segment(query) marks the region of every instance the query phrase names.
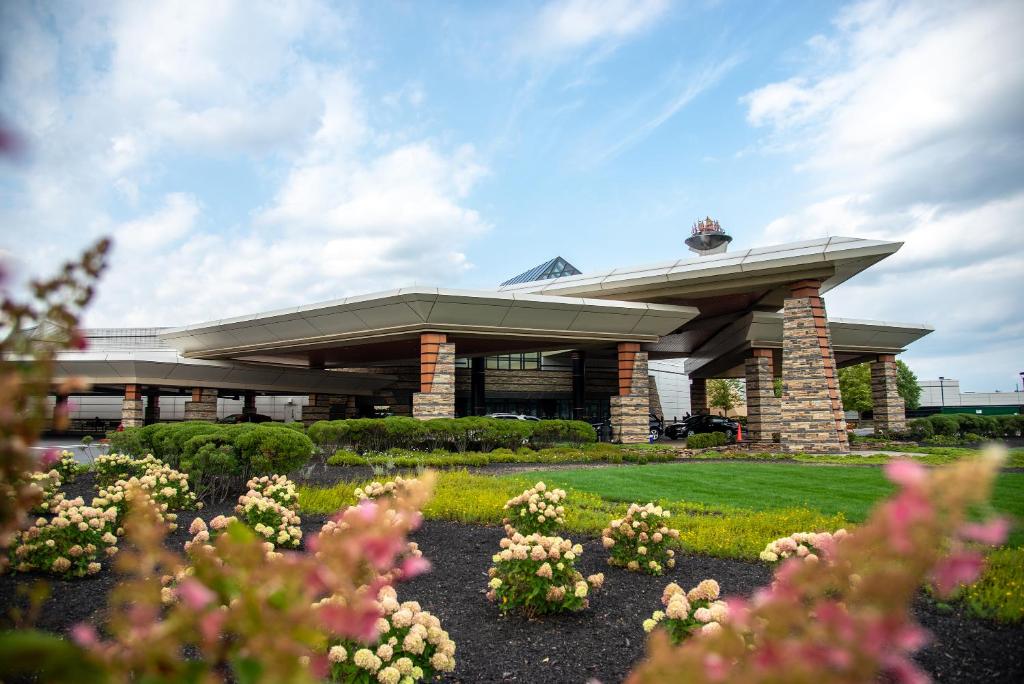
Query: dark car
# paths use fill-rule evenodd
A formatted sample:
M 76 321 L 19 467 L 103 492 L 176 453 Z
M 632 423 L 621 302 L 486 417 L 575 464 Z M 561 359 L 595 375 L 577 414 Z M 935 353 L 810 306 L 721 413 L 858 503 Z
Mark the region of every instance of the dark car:
M 228 415 L 216 422 L 224 424 L 255 423 L 271 422 L 272 418 L 266 415 L 253 413 L 241 413 Z
M 665 428 L 665 435 L 672 439 L 681 439 L 694 434 L 717 432 L 725 433 L 726 437 L 731 441 L 737 434 L 739 423 L 731 419 L 720 416 L 707 414 L 693 415 L 680 422 L 669 425 Z

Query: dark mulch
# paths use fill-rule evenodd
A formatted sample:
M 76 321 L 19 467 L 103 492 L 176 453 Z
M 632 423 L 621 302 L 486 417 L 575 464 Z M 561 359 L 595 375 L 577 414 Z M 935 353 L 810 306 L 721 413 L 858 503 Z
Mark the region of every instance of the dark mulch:
M 770 580 L 770 570 L 762 564 L 697 556 L 682 556 L 679 567 L 660 579 L 605 566 L 605 554 L 598 539 L 579 537 L 585 549 L 578 569 L 585 574 L 605 572 L 606 587 L 593 595 L 590 610 L 531 621 L 517 615 L 503 616 L 484 596 L 490 558 L 503 534 L 502 529 L 429 520 L 413 537 L 434 565 L 432 572 L 398 587 L 401 600 L 417 600 L 439 617 L 457 644 L 457 669 L 445 682 L 584 682 L 592 676 L 608 684 L 620 681 L 643 654 L 645 635 L 640 624 L 660 605 L 661 590 L 671 580 L 689 588 L 704 578 L 717 578 L 725 593 L 747 595 Z M 918 654 L 917 660 L 939 682 L 1024 682 L 1024 626 L 1005 627 L 968 617 L 958 610 L 942 610 L 923 596 L 913 606 L 917 619 L 935 636 L 934 642 Z M 44 629 L 62 633 L 77 622 L 103 623 L 105 599 L 116 578 L 106 569 L 95 577 L 72 581 L 48 580 L 52 596 L 42 607 L 37 624 Z M 6 617 L 11 607 L 24 603 L 19 591 L 40 577 L 7 573 L 0 576 L 0 616 Z M 195 513 L 182 512 L 179 529 L 169 537 L 168 544 L 179 550 L 188 537 L 187 529 Z M 303 532 L 315 533 L 325 520 L 322 516 L 304 516 Z M 91 476 L 67 487 L 68 493 L 90 493 Z M 202 511 L 205 519 L 231 511 L 231 505 L 219 504 Z

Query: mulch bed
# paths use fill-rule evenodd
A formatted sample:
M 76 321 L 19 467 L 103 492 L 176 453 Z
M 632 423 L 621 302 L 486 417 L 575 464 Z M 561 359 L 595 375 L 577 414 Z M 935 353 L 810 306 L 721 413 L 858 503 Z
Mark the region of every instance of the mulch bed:
M 672 580 L 688 588 L 705 578 L 717 578 L 725 594 L 747 595 L 770 581 L 770 569 L 763 564 L 682 554 L 679 567 L 663 577 L 650 577 L 607 566 L 599 539 L 578 536 L 585 550 L 578 566 L 583 575 L 604 571 L 606 587 L 592 595 L 591 607 L 585 611 L 530 621 L 517 615 L 503 616 L 484 596 L 490 559 L 504 533 L 500 528 L 428 520 L 413 537 L 433 564 L 433 571 L 397 587 L 401 600 L 417 600 L 440 619 L 457 644 L 457 671 L 443 679 L 449 682 L 516 682 L 543 683 L 584 682 L 593 677 L 607 684 L 621 681 L 643 654 L 645 637 L 640 623 L 659 607 L 662 588 Z M 939 682 L 1024 682 L 1024 626 L 1005 626 L 969 617 L 958 611 L 944 611 L 922 595 L 914 604 L 914 615 L 934 636 L 934 642 L 917 655 L 917 661 Z M 52 592 L 37 618 L 38 627 L 61 633 L 80 621 L 102 625 L 106 596 L 117 579 L 106 569 L 94 577 L 71 582 L 11 573 L 0 575 L 0 616 L 6 617 L 11 607 L 24 603 L 20 593 L 31 581 L 46 579 Z M 178 530 L 168 537 L 168 545 L 178 550 L 189 537 L 187 529 L 195 514 L 181 511 Z M 91 495 L 91 475 L 65 488 L 68 495 Z M 322 516 L 303 516 L 303 533 L 314 534 L 326 519 Z M 218 504 L 201 512 L 207 520 L 219 513 L 231 514 L 232 505 Z

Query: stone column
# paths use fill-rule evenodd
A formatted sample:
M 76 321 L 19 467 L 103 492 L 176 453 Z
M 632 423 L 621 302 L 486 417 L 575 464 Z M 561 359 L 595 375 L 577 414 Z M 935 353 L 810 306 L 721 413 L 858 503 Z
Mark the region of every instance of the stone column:
M 122 403 L 122 418 L 121 422 L 124 428 L 135 427 L 140 427 L 144 425 L 144 408 L 139 385 L 133 384 L 125 385 L 124 397 Z
M 784 302 L 783 355 L 783 387 L 781 441 L 784 449 L 792 452 L 831 453 L 846 451 L 848 447 L 846 428 L 838 386 L 838 380 L 824 304 L 820 296 L 820 281 L 806 280 L 791 284 L 791 296 Z
M 423 420 L 435 418 L 455 418 L 455 344 L 447 342 L 447 336 L 442 333 L 422 333 L 420 343 L 420 363 L 421 391 L 413 394 L 413 417 Z
M 773 354 L 771 349 L 753 349 L 751 355 L 745 360 L 746 400 L 748 416 L 747 430 L 749 431 L 748 439 L 755 443 L 772 443 L 774 433 L 780 433 L 781 401 L 775 396 L 774 387 Z
M 618 343 L 618 373 L 619 395 L 610 397 L 610 415 L 613 439 L 621 443 L 642 443 L 648 441 L 649 431 L 649 404 L 648 359 L 646 352 L 641 352 L 639 343 Z
M 878 434 L 904 430 L 906 426 L 905 404 L 898 392 L 897 379 L 897 368 L 895 354 L 878 355 L 876 361 L 871 363 L 871 384 L 872 392 L 874 432 Z
M 193 388 L 191 401 L 185 402 L 184 413 L 184 419 L 187 421 L 195 421 L 216 422 L 217 418 L 217 401 L 218 393 L 216 389 L 202 388 Z
M 255 391 L 245 391 L 243 397 L 243 402 L 242 413 L 246 415 L 257 413 L 256 408 L 256 395 Z
M 708 413 L 709 408 L 707 395 L 706 378 L 691 378 L 690 383 L 690 403 L 691 407 L 690 412 L 693 415 Z
M 144 421 L 146 425 L 158 423 L 160 419 L 160 398 L 159 389 L 150 388 L 146 394 L 146 404 L 145 408 Z
M 301 422 L 307 427 L 318 421 L 329 420 L 330 416 L 331 396 L 324 394 L 310 394 L 308 397 L 308 403 L 302 407 L 301 414 Z

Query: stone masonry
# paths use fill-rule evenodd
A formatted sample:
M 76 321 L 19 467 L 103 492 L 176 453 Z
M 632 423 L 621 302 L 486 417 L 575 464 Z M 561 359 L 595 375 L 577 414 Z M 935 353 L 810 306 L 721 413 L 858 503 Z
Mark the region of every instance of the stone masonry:
M 619 395 L 610 397 L 610 418 L 613 440 L 622 443 L 643 443 L 648 441 L 649 431 L 649 389 L 647 353 L 639 351 L 640 345 L 636 343 L 618 343 L 618 367 Z
M 191 401 L 185 402 L 184 413 L 184 419 L 187 421 L 198 421 L 215 422 L 217 419 L 217 401 L 218 393 L 216 389 L 202 388 L 193 388 Z
M 421 375 L 420 392 L 413 393 L 413 417 L 423 420 L 435 418 L 455 418 L 455 344 L 447 342 L 447 335 L 438 333 L 421 333 L 420 369 Z
M 691 378 L 690 391 L 690 402 L 691 406 L 690 413 L 696 415 L 708 412 L 709 407 L 708 403 L 706 383 L 706 378 Z
M 898 392 L 897 381 L 897 368 L 895 355 L 877 355 L 877 360 L 870 364 L 874 430 L 876 434 L 904 430 L 906 426 L 905 404 Z
M 122 424 L 124 428 L 135 427 L 142 427 L 145 423 L 144 408 L 139 385 L 130 384 L 125 386 L 125 392 L 122 404 Z
M 747 420 L 748 439 L 752 442 L 764 444 L 772 442 L 775 434 L 780 433 L 781 401 L 775 396 L 774 386 L 773 358 L 771 349 L 753 349 L 752 354 L 745 361 Z
M 301 407 L 301 421 L 306 428 L 318 421 L 326 420 L 330 419 L 331 396 L 324 394 L 309 394 L 307 404 Z
M 807 280 L 791 285 L 791 297 L 785 300 L 783 330 L 783 388 L 781 440 L 784 449 L 792 452 L 831 453 L 847 451 L 848 443 L 838 384 L 838 380 L 824 305 L 819 294 L 820 282 Z

